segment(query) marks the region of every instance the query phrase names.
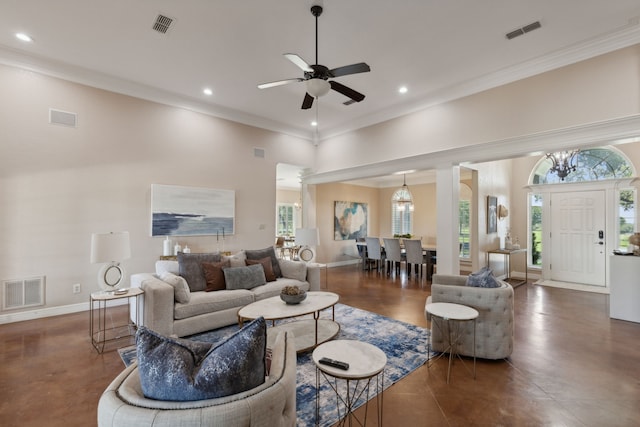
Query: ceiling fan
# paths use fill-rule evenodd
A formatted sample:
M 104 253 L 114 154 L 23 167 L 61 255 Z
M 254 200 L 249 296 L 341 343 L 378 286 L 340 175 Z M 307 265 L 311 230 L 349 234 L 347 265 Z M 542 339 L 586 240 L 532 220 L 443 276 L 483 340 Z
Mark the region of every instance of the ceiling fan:
M 306 92 L 301 109 L 308 109 L 312 107 L 314 99 L 324 95 L 331 89 L 332 89 L 346 96 L 356 102 L 362 101 L 366 96 L 334 80 L 329 81 L 329 79 L 357 73 L 370 72 L 370 66 L 363 62 L 331 69 L 323 65 L 318 64 L 318 17 L 322 14 L 323 10 L 322 6 L 314 4 L 311 8 L 311 12 L 316 19 L 316 64 L 310 65 L 297 54 L 290 53 L 284 54 L 287 59 L 304 71 L 304 78 L 295 78 L 260 84 L 258 88 L 262 89 L 274 87 L 296 82 L 306 82 Z

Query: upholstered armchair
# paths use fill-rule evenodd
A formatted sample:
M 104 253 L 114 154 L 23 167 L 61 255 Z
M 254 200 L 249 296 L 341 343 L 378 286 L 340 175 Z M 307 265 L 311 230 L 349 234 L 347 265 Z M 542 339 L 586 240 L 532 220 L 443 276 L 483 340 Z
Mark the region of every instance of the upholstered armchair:
M 222 427 L 273 426 L 292 427 L 296 425 L 296 371 L 297 361 L 293 334 L 289 332 L 281 332 L 277 337 L 273 347 L 269 374 L 264 383 L 250 390 L 238 394 L 214 399 L 186 402 L 164 401 L 149 399 L 143 395 L 137 363 L 133 364 L 124 370 L 108 387 L 99 400 L 97 418 L 99 427 L 217 426 Z
M 514 331 L 514 292 L 512 286 L 499 280 L 500 287 L 494 288 L 487 288 L 466 286 L 467 276 L 434 274 L 432 279 L 431 296 L 427 298 L 426 304 L 439 302 L 456 303 L 471 307 L 478 311 L 479 315 L 476 321 L 476 357 L 488 359 L 500 359 L 509 357 L 513 351 Z M 465 328 L 458 347 L 459 354 L 467 356 L 473 356 L 473 329 Z M 449 346 L 439 327 L 431 327 L 432 350 L 443 351 Z M 425 310 L 425 315 L 428 321 L 432 320 Z

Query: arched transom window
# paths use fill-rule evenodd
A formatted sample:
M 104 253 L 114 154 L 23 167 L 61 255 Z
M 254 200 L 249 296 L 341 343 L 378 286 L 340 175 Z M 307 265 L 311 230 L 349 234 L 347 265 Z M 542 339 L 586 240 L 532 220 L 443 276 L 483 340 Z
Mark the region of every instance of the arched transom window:
M 555 172 L 551 171 L 552 162 L 549 158 L 544 158 L 540 160 L 535 168 L 530 180 L 530 184 L 544 184 L 597 181 L 603 180 L 623 178 L 632 176 L 634 172 L 632 167 L 623 154 L 611 148 L 592 148 L 579 151 L 575 158 L 576 170 L 568 174 L 563 182 Z

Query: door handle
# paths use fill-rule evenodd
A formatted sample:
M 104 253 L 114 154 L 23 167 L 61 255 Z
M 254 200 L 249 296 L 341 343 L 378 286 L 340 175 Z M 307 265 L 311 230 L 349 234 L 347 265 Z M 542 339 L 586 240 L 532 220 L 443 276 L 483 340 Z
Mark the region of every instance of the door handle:
M 600 241 L 599 242 L 595 242 L 595 243 L 600 245 L 604 245 L 604 242 Z

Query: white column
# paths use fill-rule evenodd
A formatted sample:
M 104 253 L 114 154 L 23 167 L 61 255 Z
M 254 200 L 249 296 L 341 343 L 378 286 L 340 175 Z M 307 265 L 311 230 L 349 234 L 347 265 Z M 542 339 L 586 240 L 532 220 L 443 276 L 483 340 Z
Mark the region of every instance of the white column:
M 443 274 L 459 274 L 460 267 L 459 258 L 459 190 L 460 170 L 459 166 L 446 165 L 442 167 L 438 167 L 436 171 L 437 233 L 437 272 Z

